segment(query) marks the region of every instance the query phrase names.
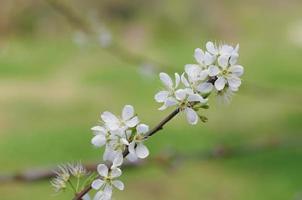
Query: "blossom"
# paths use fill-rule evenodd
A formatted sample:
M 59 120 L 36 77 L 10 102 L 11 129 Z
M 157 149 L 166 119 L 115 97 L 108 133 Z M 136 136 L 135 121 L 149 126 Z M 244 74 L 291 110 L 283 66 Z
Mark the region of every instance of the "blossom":
M 138 158 L 144 159 L 145 158 L 149 155 L 149 151 L 148 149 L 143 143 L 147 136 L 146 134 L 149 130 L 149 126 L 145 124 L 139 124 L 136 128 L 136 134 L 134 135 L 132 140 L 128 147 L 129 151 L 129 155 L 126 157 L 130 160 L 135 160 Z
M 112 131 L 122 132 L 129 128 L 135 127 L 139 122 L 139 120 L 137 116 L 135 115 L 133 106 L 129 105 L 125 105 L 122 112 L 121 119 L 110 112 L 106 111 L 101 114 L 101 118 L 105 124 L 105 127 Z
M 94 198 L 96 200 L 107 200 L 111 199 L 113 186 L 114 187 L 118 189 L 123 190 L 124 189 L 124 185 L 122 181 L 118 180 L 115 179 L 120 176 L 121 176 L 122 172 L 119 168 L 114 166 L 109 169 L 108 169 L 107 165 L 101 164 L 97 166 L 97 170 L 100 176 L 101 177 L 97 179 L 92 182 L 91 187 L 96 190 L 98 190 Z
M 177 104 L 177 100 L 176 100 L 174 95 L 177 88 L 178 88 L 180 81 L 180 77 L 178 73 L 175 73 L 175 85 L 173 82 L 171 78 L 168 74 L 161 72 L 159 75 L 161 80 L 165 87 L 165 90 L 163 90 L 157 93 L 154 97 L 155 100 L 160 103 L 164 103 L 163 104 L 159 109 L 159 110 L 163 110 L 166 109 L 166 108 Z
M 184 89 L 180 89 L 176 92 L 176 96 L 178 100 L 182 102 L 180 109 L 185 112 L 188 123 L 193 124 L 191 125 L 197 124 L 199 116 L 198 115 L 194 109 L 193 110 L 194 105 L 199 103 L 203 105 L 204 104 L 207 102 L 207 99 L 205 99 L 200 95 L 198 93 L 194 93 L 192 89 L 188 88 Z
M 56 193 L 57 192 L 58 192 L 66 189 L 67 185 L 66 187 L 66 182 L 60 178 L 58 177 L 55 178 L 50 181 L 50 182 L 53 187 Z

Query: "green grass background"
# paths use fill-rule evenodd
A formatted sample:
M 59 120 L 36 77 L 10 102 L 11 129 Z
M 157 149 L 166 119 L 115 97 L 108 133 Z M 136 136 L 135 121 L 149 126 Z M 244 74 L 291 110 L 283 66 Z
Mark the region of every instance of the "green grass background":
M 240 63 L 246 68 L 241 89 L 229 106 L 218 106 L 214 100 L 210 101 L 211 109 L 206 112 L 209 119 L 209 123 L 192 126 L 187 124 L 183 116 L 179 116 L 166 126 L 164 130 L 147 142 L 152 158 L 169 148 L 188 154 L 208 150 L 220 145 L 235 146 L 273 140 L 294 140 L 296 145 L 284 145 L 279 148 L 226 158 L 210 160 L 191 160 L 183 162 L 176 169 L 166 169 L 155 164 L 149 164 L 138 168 L 125 170 L 121 179 L 125 182 L 126 187 L 124 192 L 115 192 L 116 199 L 161 199 L 248 200 L 302 200 L 302 150 L 301 146 L 302 116 L 302 45 L 289 36 L 293 23 L 302 20 L 300 10 L 302 4 L 298 1 L 280 2 L 275 5 L 273 1 L 262 1 L 240 3 L 233 1 L 229 4 L 223 3 L 224 13 L 215 7 L 220 4 L 214 4 L 211 8 L 218 16 L 209 11 L 202 14 L 208 18 L 192 18 L 193 23 L 181 28 L 184 22 L 182 16 L 191 16 L 180 12 L 194 8 L 183 2 L 164 1 L 165 12 L 172 18 L 172 25 L 166 21 L 157 21 L 156 17 L 142 16 L 136 21 L 145 28 L 152 23 L 153 35 L 139 52 L 170 64 L 160 69 L 169 73 L 182 72 L 184 64 L 194 62 L 193 55 L 194 48 L 203 47 L 207 40 L 225 41 L 233 43 L 240 42 Z M 133 104 L 142 122 L 154 125 L 170 111 L 157 112 L 158 105 L 152 98 L 161 87 L 158 77 L 145 78 L 138 71 L 138 66 L 124 62 L 95 45 L 81 48 L 72 43 L 69 33 L 59 37 L 51 37 L 11 36 L 1 40 L 0 63 L 0 173 L 12 173 L 35 167 L 50 167 L 61 163 L 79 160 L 83 162 L 93 162 L 100 161 L 101 151 L 90 146 L 91 133 L 89 128 L 97 123 L 100 112 L 108 110 L 118 114 L 125 104 Z M 1 200 L 28 199 L 69 199 L 73 195 L 68 192 L 54 196 L 48 180 L 31 183 L 8 183 L 0 185 Z M 198 20 L 202 20 L 203 28 L 191 25 Z

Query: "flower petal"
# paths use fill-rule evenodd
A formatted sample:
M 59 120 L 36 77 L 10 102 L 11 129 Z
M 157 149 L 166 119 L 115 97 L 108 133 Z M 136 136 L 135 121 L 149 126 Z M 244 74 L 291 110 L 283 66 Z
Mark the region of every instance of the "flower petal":
M 180 89 L 175 92 L 175 96 L 179 101 L 183 101 L 186 97 L 187 93 L 186 94 L 186 90 L 182 89 Z
M 136 126 L 139 122 L 139 120 L 137 116 L 136 116 L 131 119 L 125 122 L 125 123 L 128 127 L 132 127 L 131 128 Z
M 149 130 L 149 126 L 145 124 L 140 124 L 136 127 L 137 133 L 142 134 L 144 134 L 148 132 Z
M 107 177 L 108 175 L 108 167 L 104 164 L 100 164 L 97 166 L 97 170 L 100 175 L 104 177 Z
M 198 63 L 202 65 L 204 61 L 204 53 L 202 49 L 198 48 L 196 48 L 194 54 L 195 59 Z
M 229 56 L 225 55 L 222 55 L 218 57 L 218 62 L 219 66 L 221 66 L 224 70 L 228 65 Z
M 235 66 L 231 66 L 229 69 L 230 72 L 235 75 L 239 77 L 242 76 L 243 72 L 244 74 L 244 68 L 240 65 L 233 65 Z
M 165 103 L 165 106 L 168 107 L 176 105 L 178 103 L 176 99 L 172 97 L 170 97 L 170 99 L 169 97 Z
M 161 91 L 157 93 L 154 98 L 156 101 L 160 103 L 165 102 L 169 95 L 169 92 L 167 91 Z
M 213 42 L 210 41 L 206 43 L 206 47 L 207 51 L 211 53 L 212 54 L 216 55 L 218 52 L 218 51 Z
M 189 87 L 190 85 L 184 74 L 184 72 L 181 76 L 181 80 L 184 85 L 184 86 Z
M 101 147 L 106 143 L 106 139 L 104 135 L 97 135 L 93 137 L 91 141 L 92 144 L 97 147 Z
M 114 180 L 113 182 L 112 180 L 112 183 L 116 188 L 120 190 L 124 190 L 124 186 L 123 182 L 118 180 Z
M 235 76 L 233 76 L 227 79 L 228 83 L 231 88 L 238 88 L 241 84 L 241 79 Z
M 140 158 L 142 159 L 147 157 L 149 155 L 149 151 L 148 149 L 144 144 L 140 143 L 138 145 L 137 143 L 136 151 L 136 155 Z
M 226 82 L 225 78 L 221 77 L 219 77 L 215 82 L 214 84 L 216 89 L 219 91 L 223 89 L 225 86 Z
M 108 184 L 106 184 L 106 185 L 103 192 L 104 198 L 103 196 L 104 200 L 111 200 L 112 194 L 112 186 Z M 103 200 L 102 198 L 101 200 Z
M 91 185 L 92 188 L 96 190 L 99 190 L 101 188 L 104 183 L 104 181 L 100 179 L 97 179 L 93 181 Z
M 160 79 L 165 86 L 169 89 L 172 89 L 173 88 L 173 84 L 172 80 L 169 75 L 163 72 L 161 72 L 159 76 L 160 76 Z
M 113 164 L 112 167 L 117 167 L 122 165 L 123 161 L 123 155 L 122 154 L 118 154 L 118 156 L 113 160 Z
M 204 99 L 201 95 L 197 94 L 191 94 L 190 96 L 189 94 L 188 101 L 191 102 L 195 102 L 206 103 L 207 101 L 207 99 Z
M 214 65 L 210 65 L 208 69 L 209 76 L 217 76 L 218 75 L 220 71 L 218 67 Z
M 199 85 L 198 85 L 197 89 L 200 93 L 205 94 L 207 94 L 211 92 L 213 88 L 213 87 L 212 83 L 206 82 L 203 83 Z
M 117 123 L 119 121 L 117 117 L 113 114 L 110 112 L 106 111 L 102 113 L 101 116 L 102 120 L 107 123 Z
M 197 124 L 198 120 L 198 116 L 196 112 L 191 108 L 187 107 L 185 110 L 186 115 L 187 119 L 188 122 L 193 125 L 196 124 Z
M 125 105 L 122 112 L 122 119 L 126 121 L 127 120 L 128 120 L 134 116 L 134 110 L 133 106 L 129 105 Z
M 215 58 L 216 57 L 212 55 L 207 52 L 205 54 L 205 59 L 204 57 L 205 61 L 204 61 L 206 65 L 210 65 L 214 62 Z
M 114 167 L 112 168 L 111 169 L 110 174 L 111 178 L 115 178 L 121 176 L 122 174 L 122 173 L 121 169 Z
M 92 130 L 94 134 L 101 134 L 105 135 L 107 131 L 106 130 L 104 127 L 100 126 L 95 126 L 90 129 Z
M 177 73 L 175 73 L 175 88 L 177 88 L 180 82 L 180 75 Z

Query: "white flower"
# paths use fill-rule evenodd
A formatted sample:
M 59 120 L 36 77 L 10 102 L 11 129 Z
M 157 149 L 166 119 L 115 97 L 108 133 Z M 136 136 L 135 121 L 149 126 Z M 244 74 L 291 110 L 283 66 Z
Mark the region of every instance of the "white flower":
M 113 186 L 114 187 L 118 189 L 121 190 L 125 189 L 124 188 L 124 184 L 120 180 L 116 180 L 117 177 L 121 176 L 122 172 L 119 168 L 115 167 L 111 167 L 110 170 L 109 170 L 107 166 L 103 164 L 99 164 L 101 165 L 98 165 L 97 170 L 101 178 L 94 180 L 91 185 L 93 189 L 98 190 L 99 190 L 95 196 L 94 199 L 96 200 L 111 199 Z
M 129 151 L 129 155 L 126 157 L 130 160 L 133 161 L 137 159 L 138 158 L 144 159 L 145 158 L 149 155 L 149 151 L 147 147 L 143 144 L 143 142 L 146 138 L 147 135 L 146 134 L 149 130 L 149 126 L 148 126 L 144 124 L 139 124 L 136 128 L 137 131 L 133 138 L 132 142 L 130 143 L 128 147 Z
M 111 131 L 118 131 L 122 132 L 129 128 L 135 127 L 139 122 L 139 120 L 137 116 L 135 116 L 135 114 L 133 106 L 129 105 L 125 105 L 123 109 L 121 119 L 120 119 L 116 116 L 110 112 L 106 111 L 101 114 L 101 118 L 104 122 L 106 127 L 107 128 Z
M 194 93 L 192 89 L 187 88 L 185 89 L 180 89 L 176 91 L 176 97 L 179 101 L 183 102 L 181 106 L 181 111 L 182 109 L 185 113 L 187 118 L 187 120 L 191 125 L 197 124 L 198 120 L 198 115 L 194 109 L 192 109 L 192 106 L 194 106 L 194 104 L 199 103 L 203 104 L 207 103 L 207 99 L 205 99 L 200 95 L 196 93 Z
M 244 70 L 242 66 L 238 65 L 229 66 L 229 65 L 218 67 L 213 65 L 209 67 L 209 75 L 211 76 L 215 76 L 218 78 L 217 79 L 214 84 L 216 89 L 219 91 L 223 90 L 226 84 L 227 84 L 232 91 L 237 91 L 240 85 L 241 85 L 241 81 L 240 76 L 243 74 Z
M 210 54 L 209 52 L 203 52 L 203 50 L 199 48 L 196 48 L 194 54 L 195 59 L 199 65 L 203 68 L 207 68 L 205 67 L 211 64 L 215 61 L 215 56 Z
M 168 107 L 176 105 L 178 103 L 174 96 L 175 91 L 179 85 L 180 81 L 180 77 L 179 74 L 175 73 L 175 84 L 173 84 L 173 82 L 171 78 L 168 74 L 161 72 L 160 75 L 159 74 L 161 80 L 164 85 L 166 90 L 163 90 L 157 93 L 154 98 L 157 102 L 162 103 L 164 103 L 162 107 L 159 108 L 159 110 L 163 110 L 167 108 Z

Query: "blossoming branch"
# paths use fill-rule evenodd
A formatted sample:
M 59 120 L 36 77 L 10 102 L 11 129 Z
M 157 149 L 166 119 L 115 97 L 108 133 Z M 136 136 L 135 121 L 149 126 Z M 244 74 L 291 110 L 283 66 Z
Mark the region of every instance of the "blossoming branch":
M 73 174 L 81 174 L 77 176 L 77 186 L 74 190 L 75 195 L 74 200 L 91 199 L 89 192 L 93 189 L 97 191 L 93 198 L 95 200 L 111 200 L 113 188 L 120 190 L 124 190 L 124 185 L 122 181 L 116 179 L 122 175 L 120 167 L 125 159 L 131 162 L 145 158 L 149 155 L 149 151 L 144 142 L 151 136 L 163 128 L 163 126 L 180 113 L 184 113 L 189 124 L 196 125 L 200 119 L 204 123 L 208 119 L 203 115 L 202 110 L 209 108 L 208 99 L 211 94 L 216 96 L 219 102 L 229 103 L 234 93 L 237 92 L 241 84 L 241 77 L 244 71 L 243 67 L 237 64 L 239 45 L 234 47 L 227 44 L 217 45 L 212 42 L 207 42 L 205 51 L 199 48 L 195 49 L 194 56 L 197 63 L 185 65 L 183 74 L 175 73 L 174 79 L 164 72 L 158 74 L 163 85 L 163 89 L 154 95 L 154 100 L 161 104 L 159 110 L 164 110 L 170 107 L 175 107 L 174 111 L 161 121 L 154 128 L 150 129 L 148 125 L 141 122 L 136 114 L 133 105 L 125 105 L 119 117 L 110 112 L 106 111 L 101 114 L 101 124 L 96 126 L 91 129 L 94 134 L 91 142 L 95 147 L 104 148 L 103 160 L 107 164 L 99 164 L 97 168 L 97 174 L 89 176 L 84 183 L 80 191 L 79 186 L 79 178 L 86 173 L 81 167 L 61 167 L 52 183 L 57 191 L 64 190 L 69 185 L 74 188 L 70 178 Z M 81 173 L 74 172 L 79 170 Z M 85 183 L 88 183 L 86 187 Z

